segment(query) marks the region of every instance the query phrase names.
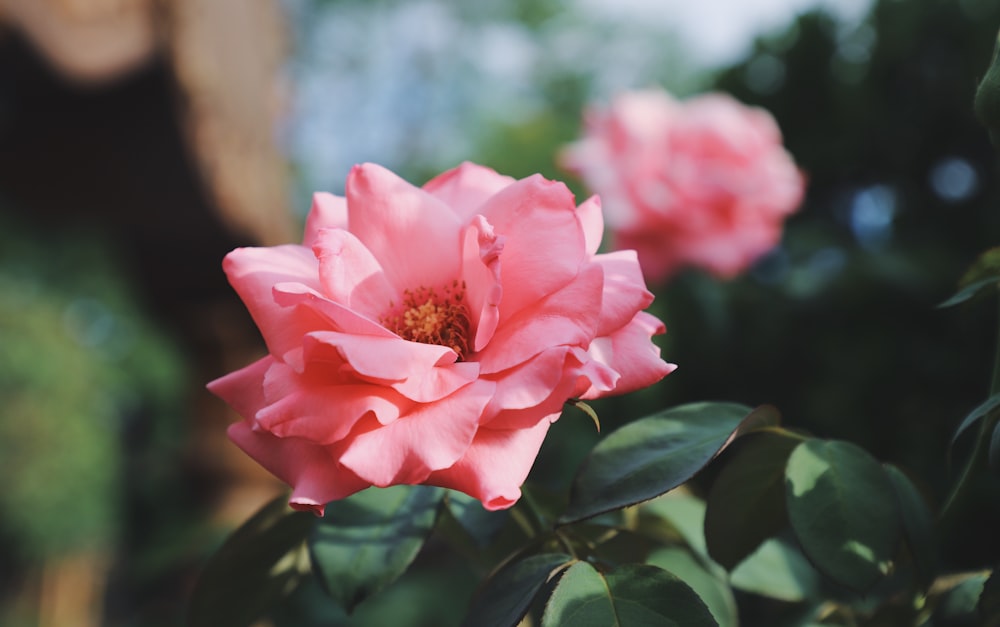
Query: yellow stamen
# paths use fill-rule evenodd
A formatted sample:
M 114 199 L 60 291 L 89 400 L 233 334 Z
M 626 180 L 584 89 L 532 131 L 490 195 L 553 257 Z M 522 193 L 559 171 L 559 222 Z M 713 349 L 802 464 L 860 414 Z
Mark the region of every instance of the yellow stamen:
M 424 287 L 404 291 L 402 305 L 396 309 L 390 302 L 391 313 L 381 318 L 380 322 L 387 328 L 406 340 L 449 347 L 457 353 L 459 360 L 465 359 L 469 351 L 470 318 L 463 302 L 466 284 L 456 281 L 443 289 L 443 297 L 439 297 L 436 290 Z

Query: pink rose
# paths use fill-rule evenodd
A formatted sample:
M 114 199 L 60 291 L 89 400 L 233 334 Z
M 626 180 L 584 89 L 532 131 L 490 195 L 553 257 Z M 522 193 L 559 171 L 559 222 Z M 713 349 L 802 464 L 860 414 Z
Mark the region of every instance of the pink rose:
M 604 201 L 614 247 L 636 249 L 647 280 L 661 282 L 685 265 L 703 267 L 720 278 L 733 278 L 780 241 L 783 220 L 800 206 L 804 191 L 804 178 L 782 145 L 782 137 L 776 122 L 766 110 L 748 107 L 723 94 L 708 94 L 681 103 L 660 89 L 619 94 L 608 111 L 590 110 L 585 121 L 586 137 L 567 147 L 560 157 L 565 168 L 578 174 Z
M 596 255 L 603 227 L 599 201 L 595 196 L 577 207 L 567 187 L 537 175 L 517 181 L 468 162 L 417 188 L 377 165 L 356 165 L 346 181 L 346 198 L 316 193 L 301 245 L 236 249 L 226 256 L 223 268 L 265 337 L 269 355 L 208 385 L 244 417 L 227 431 L 233 442 L 293 488 L 290 505 L 322 513 L 324 504 L 371 486 L 424 483 L 460 490 L 482 501 L 489 510 L 513 505 L 548 429 L 570 397 L 595 398 L 648 386 L 672 371 L 649 338 L 665 329 L 660 321 L 641 310 L 652 302 L 633 251 Z

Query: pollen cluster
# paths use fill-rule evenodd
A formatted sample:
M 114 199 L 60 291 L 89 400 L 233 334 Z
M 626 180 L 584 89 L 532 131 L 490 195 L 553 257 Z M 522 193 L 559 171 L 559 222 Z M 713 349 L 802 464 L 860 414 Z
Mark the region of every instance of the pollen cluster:
M 439 291 L 432 288 L 421 287 L 415 290 L 404 290 L 402 305 L 397 308 L 390 304 L 392 314 L 382 317 L 380 321 L 384 326 L 406 340 L 449 347 L 457 353 L 459 360 L 463 360 L 469 353 L 470 319 L 464 301 L 466 285 L 457 281 Z

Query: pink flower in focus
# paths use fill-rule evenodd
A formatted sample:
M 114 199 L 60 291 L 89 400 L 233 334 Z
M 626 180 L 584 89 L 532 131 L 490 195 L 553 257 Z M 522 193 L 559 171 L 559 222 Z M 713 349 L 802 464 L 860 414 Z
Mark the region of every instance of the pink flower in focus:
M 576 174 L 603 199 L 614 248 L 636 249 L 647 280 L 661 282 L 685 265 L 703 267 L 720 278 L 733 278 L 780 241 L 783 220 L 800 206 L 804 191 L 804 178 L 782 145 L 781 132 L 771 115 L 763 109 L 746 107 L 725 94 L 710 94 L 679 102 L 660 89 L 619 94 L 608 110 L 590 110 L 585 118 L 586 136 L 567 147 L 561 156 L 562 165 Z
M 642 311 L 651 301 L 633 251 L 596 255 L 603 227 L 599 201 L 595 196 L 577 207 L 567 187 L 537 175 L 517 181 L 468 162 L 417 188 L 377 165 L 356 165 L 346 181 L 346 198 L 324 193 L 315 194 L 302 245 L 237 249 L 226 255 L 224 269 L 264 336 L 270 354 L 251 365 L 211 382 L 208 387 L 244 417 L 228 429 L 231 440 L 292 488 L 291 506 L 321 512 L 325 504 L 371 486 L 424 483 L 460 490 L 480 500 L 488 510 L 514 505 L 547 431 L 570 397 L 595 398 L 649 386 L 673 370 L 649 338 L 664 331 L 661 321 Z

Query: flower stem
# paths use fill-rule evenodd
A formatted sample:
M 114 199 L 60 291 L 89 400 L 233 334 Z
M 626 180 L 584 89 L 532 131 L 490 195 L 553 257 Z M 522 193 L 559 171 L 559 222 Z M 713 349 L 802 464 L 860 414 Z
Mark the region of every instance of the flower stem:
M 954 518 L 966 508 L 966 503 L 974 492 L 973 486 L 981 471 L 987 464 L 991 436 L 1000 419 L 1000 408 L 993 408 L 982 418 L 975 442 L 973 450 L 967 461 L 962 473 L 941 511 L 938 522 L 939 529 L 947 529 L 956 522 Z M 997 343 L 990 389 L 990 396 L 1000 393 L 1000 310 L 998 310 L 998 324 Z

